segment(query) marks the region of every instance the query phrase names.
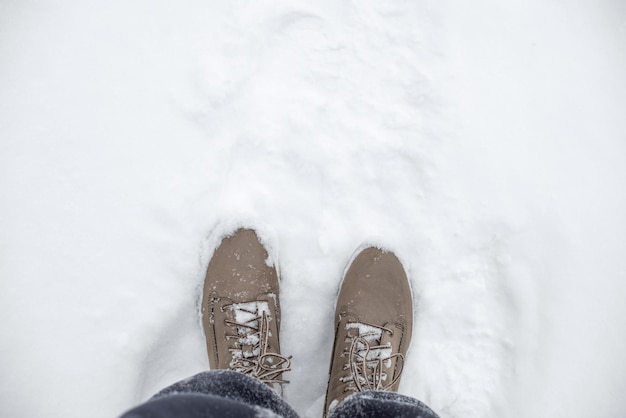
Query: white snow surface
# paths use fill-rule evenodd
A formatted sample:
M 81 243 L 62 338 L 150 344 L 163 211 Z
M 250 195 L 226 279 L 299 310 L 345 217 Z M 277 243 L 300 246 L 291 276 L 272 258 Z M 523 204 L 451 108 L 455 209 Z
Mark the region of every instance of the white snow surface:
M 0 8 L 0 415 L 9 417 L 116 417 L 170 383 L 209 368 L 197 304 L 207 263 L 221 236 L 239 226 L 256 227 L 281 272 L 282 353 L 294 356 L 285 397 L 302 416 L 320 416 L 332 344 L 334 299 L 345 267 L 357 247 L 371 243 L 395 251 L 408 271 L 414 294 L 415 327 L 400 392 L 423 400 L 444 418 L 623 417 L 626 406 L 626 163 L 626 4 L 622 0 L 432 1 L 428 0 L 212 1 L 2 0 Z

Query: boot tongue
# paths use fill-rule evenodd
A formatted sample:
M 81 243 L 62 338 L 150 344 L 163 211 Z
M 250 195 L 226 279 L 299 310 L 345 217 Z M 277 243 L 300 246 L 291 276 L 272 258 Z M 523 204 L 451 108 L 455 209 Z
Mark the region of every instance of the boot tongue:
M 240 358 L 246 359 L 259 356 L 261 349 L 261 337 L 260 330 L 263 314 L 270 316 L 270 310 L 268 302 L 262 301 L 249 301 L 251 302 L 235 303 L 224 308 L 233 323 L 231 326 L 235 328 L 238 338 L 234 339 L 232 348 L 233 362 Z
M 344 385 L 337 386 L 329 396 L 332 396 L 327 408 L 328 413 L 339 405 L 347 395 L 348 391 L 355 391 L 368 390 L 372 386 L 377 386 L 381 378 L 383 388 L 388 378 L 386 374 L 381 374 L 382 370 L 377 370 L 377 378 L 371 368 L 382 362 L 383 368 L 388 369 L 394 366 L 393 351 L 394 347 L 398 347 L 396 339 L 391 334 L 396 334 L 394 329 L 374 325 L 361 322 L 355 317 L 350 315 L 345 323 L 345 343 L 343 356 L 346 360 L 345 370 L 349 370 L 350 375 L 340 378 L 340 382 L 348 385 L 347 389 Z
M 268 302 L 264 301 L 251 301 L 249 302 L 235 303 L 228 306 L 227 309 L 229 309 L 233 315 L 233 320 L 238 323 L 242 324 L 246 324 L 250 322 L 250 325 L 254 325 L 258 327 L 258 319 L 264 311 L 267 315 L 271 314 Z
M 348 335 L 352 335 L 351 351 L 360 357 L 360 367 L 354 370 L 359 370 L 364 383 L 359 380 L 358 386 L 364 384 L 370 390 L 388 390 L 400 376 L 401 370 L 397 368 L 400 355 L 394 353 L 399 347 L 401 331 L 395 324 L 388 324 L 383 327 L 361 323 L 350 323 L 346 325 Z M 356 375 L 353 379 L 360 379 Z
M 275 389 L 277 384 L 282 394 L 282 384 L 289 383 L 281 378 L 282 373 L 290 370 L 290 357 L 283 356 L 273 350 L 278 347 L 278 342 L 272 343 L 272 335 L 270 323 L 275 320 L 271 315 L 270 305 L 268 301 L 256 300 L 251 302 L 234 303 L 223 308 L 228 317 L 227 324 L 236 330 L 236 335 L 231 336 L 232 341 L 230 351 L 232 356 L 229 368 L 255 377 Z
M 345 327 L 349 330 L 348 335 L 358 335 L 358 338 L 365 339 L 370 346 L 375 346 L 380 347 L 375 350 L 370 350 L 367 355 L 367 360 L 372 360 L 389 357 L 392 353 L 393 350 L 391 342 L 388 337 L 388 333 L 385 328 L 363 323 L 348 323 Z M 364 349 L 366 347 L 359 347 L 360 349 Z M 357 332 L 350 332 L 351 329 Z

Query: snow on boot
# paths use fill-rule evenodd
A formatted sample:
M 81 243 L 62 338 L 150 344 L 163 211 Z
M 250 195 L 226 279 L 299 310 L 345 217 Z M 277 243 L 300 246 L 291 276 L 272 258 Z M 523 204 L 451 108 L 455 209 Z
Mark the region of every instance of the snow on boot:
M 259 241 L 255 231 L 248 229 L 239 229 L 231 236 L 225 237 L 213 255 L 208 267 L 204 286 L 202 304 L 202 319 L 211 369 L 229 369 L 250 375 L 259 379 L 281 393 L 283 384 L 289 383 L 282 378 L 283 373 L 290 370 L 290 358 L 280 354 L 279 337 L 280 321 L 279 282 L 276 270 L 269 262 L 267 251 Z
M 325 417 L 348 396 L 354 393 L 372 390 L 397 391 L 407 350 L 410 342 L 412 331 L 412 299 L 410 286 L 405 272 L 398 258 L 393 254 L 371 246 L 359 253 L 349 267 L 344 277 L 338 297 L 335 315 L 335 335 L 324 412 Z

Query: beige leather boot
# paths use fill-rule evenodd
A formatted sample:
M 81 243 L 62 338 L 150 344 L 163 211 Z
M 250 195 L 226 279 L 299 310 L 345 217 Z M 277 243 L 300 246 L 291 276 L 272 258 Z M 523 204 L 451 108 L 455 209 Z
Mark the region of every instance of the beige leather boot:
M 410 342 L 412 331 L 412 299 L 410 286 L 405 272 L 398 258 L 393 254 L 371 246 L 359 253 L 353 261 L 346 272 L 338 297 L 335 315 L 335 336 L 324 413 L 325 417 L 349 395 L 362 391 L 375 390 L 398 391 L 405 356 Z
M 204 286 L 202 304 L 202 317 L 211 369 L 229 369 L 250 375 L 257 378 L 282 393 L 282 384 L 287 383 L 282 377 L 283 373 L 290 370 L 290 359 L 280 354 L 279 334 L 280 324 L 279 283 L 277 272 L 268 259 L 268 254 L 253 230 L 247 229 L 239 229 L 231 236 L 225 237 L 213 255 L 208 267 Z

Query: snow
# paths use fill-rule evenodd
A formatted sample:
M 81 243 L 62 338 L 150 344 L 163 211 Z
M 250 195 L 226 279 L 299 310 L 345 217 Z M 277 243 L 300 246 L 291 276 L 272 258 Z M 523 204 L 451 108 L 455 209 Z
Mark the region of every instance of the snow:
M 5 0 L 0 5 L 0 312 L 3 319 L 0 343 L 0 411 L 4 416 L 117 416 L 170 383 L 209 368 L 197 304 L 208 259 L 223 233 L 242 225 L 257 228 L 281 274 L 282 354 L 294 356 L 285 397 L 304 417 L 321 414 L 332 342 L 334 303 L 341 275 L 356 247 L 372 243 L 395 251 L 408 271 L 415 298 L 415 327 L 400 392 L 421 399 L 444 418 L 622 417 L 626 406 L 626 309 L 621 301 L 626 290 L 626 117 L 626 6 L 621 0 L 496 2 L 427 1 L 183 1 Z

